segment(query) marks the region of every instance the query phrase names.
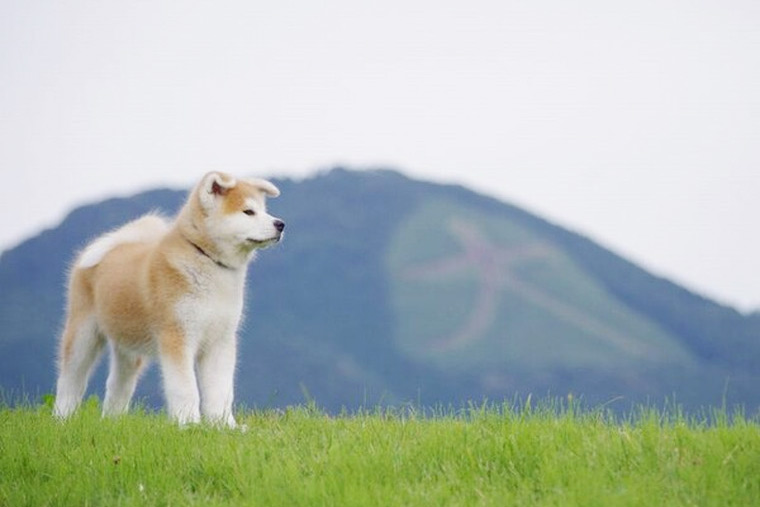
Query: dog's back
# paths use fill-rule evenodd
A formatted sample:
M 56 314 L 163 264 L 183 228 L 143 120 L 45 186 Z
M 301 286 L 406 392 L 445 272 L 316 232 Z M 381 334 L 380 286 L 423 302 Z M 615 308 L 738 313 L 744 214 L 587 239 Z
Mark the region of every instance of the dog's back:
M 76 263 L 75 267 L 84 269 L 93 267 L 100 263 L 107 254 L 119 245 L 131 243 L 153 243 L 159 241 L 167 231 L 169 226 L 165 219 L 157 215 L 151 215 L 144 216 L 98 238 L 86 247 Z

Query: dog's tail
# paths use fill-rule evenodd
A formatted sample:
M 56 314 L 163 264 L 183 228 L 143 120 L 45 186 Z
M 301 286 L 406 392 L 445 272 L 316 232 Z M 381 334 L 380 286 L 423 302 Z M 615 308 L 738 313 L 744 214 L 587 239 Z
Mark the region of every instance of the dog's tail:
M 170 226 L 163 217 L 153 214 L 149 214 L 126 224 L 120 228 L 101 236 L 86 247 L 76 263 L 76 267 L 85 269 L 98 265 L 109 252 L 118 245 L 129 243 L 138 243 L 158 241 L 166 232 Z

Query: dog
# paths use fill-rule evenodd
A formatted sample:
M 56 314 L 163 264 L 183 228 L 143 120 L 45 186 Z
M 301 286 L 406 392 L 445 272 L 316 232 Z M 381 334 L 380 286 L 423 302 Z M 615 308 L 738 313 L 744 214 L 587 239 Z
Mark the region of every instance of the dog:
M 225 173 L 207 173 L 192 191 L 173 223 L 155 215 L 146 215 L 96 239 L 79 255 L 70 274 L 66 323 L 60 339 L 57 383 L 54 415 L 60 419 L 68 418 L 80 404 L 93 369 L 106 344 L 110 344 L 110 365 L 103 408 L 103 417 L 127 412 L 139 377 L 150 358 L 158 358 L 162 374 L 168 416 L 181 425 L 201 422 L 201 415 L 212 424 L 234 428 L 233 399 L 237 330 L 242 313 L 247 267 L 258 251 L 282 240 L 285 222 L 267 213 L 266 198 L 279 196 L 280 190 L 270 181 L 237 179 Z

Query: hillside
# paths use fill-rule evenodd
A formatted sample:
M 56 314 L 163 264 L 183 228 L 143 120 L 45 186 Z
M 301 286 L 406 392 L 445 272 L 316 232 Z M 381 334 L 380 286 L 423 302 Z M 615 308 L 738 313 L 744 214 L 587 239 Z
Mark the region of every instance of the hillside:
M 646 400 L 657 402 L 672 396 L 688 406 L 739 402 L 756 411 L 760 402 L 760 315 L 744 316 L 650 274 L 587 239 L 515 207 L 463 188 L 415 181 L 391 171 L 355 172 L 337 169 L 304 181 L 278 180 L 283 195 L 269 206 L 289 224 L 284 242 L 262 254 L 250 270 L 246 320 L 242 330 L 237 382 L 239 402 L 264 407 L 282 407 L 311 397 L 330 410 L 383 403 L 457 404 L 469 399 L 501 399 L 529 393 L 562 395 L 572 392 L 595 404 L 623 397 L 618 406 Z M 186 192 L 158 190 L 128 198 L 114 199 L 74 210 L 57 228 L 47 231 L 0 256 L 0 385 L 7 390 L 38 394 L 53 390 L 56 335 L 61 324 L 66 270 L 77 249 L 94 235 L 156 208 L 172 215 L 181 204 Z M 155 368 L 137 392 L 160 404 Z M 103 391 L 103 371 L 90 390 Z

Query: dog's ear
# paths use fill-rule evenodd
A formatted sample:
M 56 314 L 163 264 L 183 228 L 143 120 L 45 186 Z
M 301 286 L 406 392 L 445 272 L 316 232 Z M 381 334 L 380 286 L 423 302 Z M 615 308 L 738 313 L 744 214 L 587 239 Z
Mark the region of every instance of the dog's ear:
M 279 197 L 280 193 L 279 189 L 272 183 L 266 180 L 262 179 L 252 178 L 254 179 L 247 179 L 246 181 L 251 184 L 263 191 L 266 196 L 273 197 Z
M 201 182 L 199 192 L 201 201 L 208 210 L 213 206 L 217 197 L 224 196 L 233 188 L 236 186 L 237 182 L 235 178 L 227 174 L 219 172 L 211 172 L 206 175 Z

